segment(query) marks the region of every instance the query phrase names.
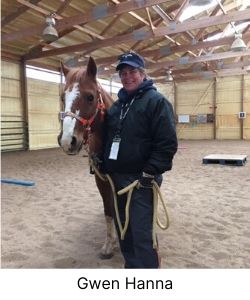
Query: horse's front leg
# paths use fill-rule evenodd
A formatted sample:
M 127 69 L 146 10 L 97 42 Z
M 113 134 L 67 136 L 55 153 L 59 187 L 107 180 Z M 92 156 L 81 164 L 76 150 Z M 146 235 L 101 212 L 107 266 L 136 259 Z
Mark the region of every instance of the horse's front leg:
M 106 225 L 106 236 L 104 244 L 102 247 L 100 255 L 101 260 L 102 259 L 110 259 L 114 254 L 114 249 L 116 242 L 116 235 L 114 222 L 113 217 L 113 211 L 114 213 L 113 204 L 114 206 L 112 191 L 110 185 L 108 181 L 102 181 L 96 174 L 95 177 L 96 183 L 101 195 L 103 200 L 104 210 Z

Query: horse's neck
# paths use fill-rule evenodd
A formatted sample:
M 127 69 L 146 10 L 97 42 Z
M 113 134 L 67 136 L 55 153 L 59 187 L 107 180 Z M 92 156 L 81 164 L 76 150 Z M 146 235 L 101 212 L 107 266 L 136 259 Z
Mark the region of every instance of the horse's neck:
M 110 94 L 107 92 L 102 88 L 101 91 L 102 96 L 104 104 L 105 104 L 106 109 L 109 109 L 112 105 L 114 101 Z
M 100 155 L 98 154 L 102 153 L 103 141 L 104 132 L 103 123 L 98 119 L 97 123 L 95 124 L 94 125 L 93 129 L 89 143 L 89 152 L 90 156 L 94 154 L 95 156 L 95 154 Z M 107 110 L 111 107 L 114 101 L 110 95 L 101 87 L 100 90 L 101 95 L 106 109 Z

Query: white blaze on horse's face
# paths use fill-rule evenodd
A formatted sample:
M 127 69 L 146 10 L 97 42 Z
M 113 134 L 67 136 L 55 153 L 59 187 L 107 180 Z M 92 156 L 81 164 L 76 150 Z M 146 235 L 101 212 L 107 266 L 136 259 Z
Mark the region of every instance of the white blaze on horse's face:
M 76 119 L 69 116 L 66 116 L 63 121 L 63 129 L 61 141 L 61 145 L 66 152 L 70 149 L 73 135 L 74 135 L 74 129 L 76 121 Z M 70 91 L 69 87 L 65 92 L 65 112 L 71 112 L 73 103 L 79 95 L 80 94 L 79 87 L 78 83 L 74 83 L 73 87 Z M 80 112 L 76 112 L 77 115 Z

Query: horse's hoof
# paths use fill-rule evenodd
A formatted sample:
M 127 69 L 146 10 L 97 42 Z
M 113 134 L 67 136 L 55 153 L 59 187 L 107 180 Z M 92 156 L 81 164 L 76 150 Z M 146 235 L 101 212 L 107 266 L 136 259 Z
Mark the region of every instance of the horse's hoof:
M 101 253 L 97 256 L 101 259 L 104 260 L 110 259 L 115 255 L 113 253 L 105 254 Z

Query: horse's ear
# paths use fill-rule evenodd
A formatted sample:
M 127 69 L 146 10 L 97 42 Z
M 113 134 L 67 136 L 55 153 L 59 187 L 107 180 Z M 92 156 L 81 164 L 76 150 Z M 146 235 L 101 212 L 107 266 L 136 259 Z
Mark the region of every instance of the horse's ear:
M 94 79 L 96 79 L 97 71 L 97 67 L 94 59 L 90 56 L 88 62 L 86 73 L 87 76 L 90 77 Z
M 65 77 L 66 77 L 70 70 L 66 65 L 65 66 L 61 60 L 60 65 L 61 63 L 61 69 Z

